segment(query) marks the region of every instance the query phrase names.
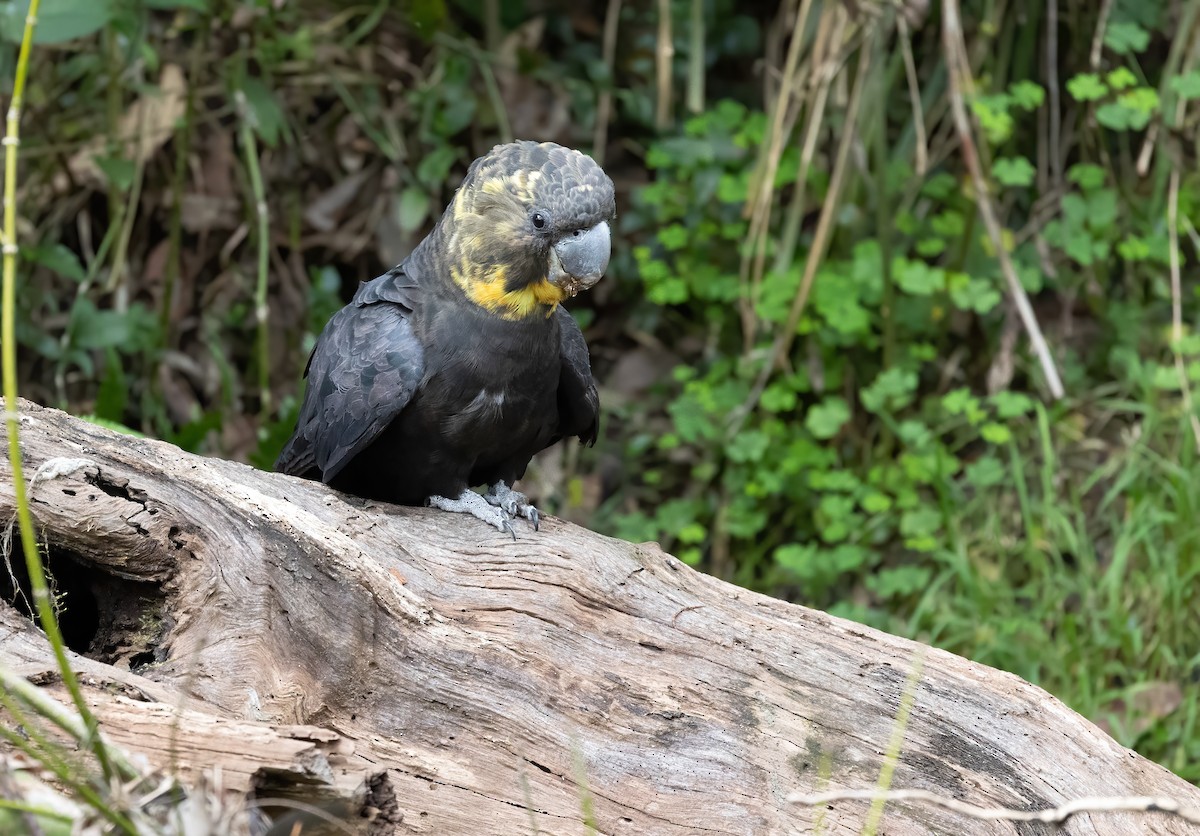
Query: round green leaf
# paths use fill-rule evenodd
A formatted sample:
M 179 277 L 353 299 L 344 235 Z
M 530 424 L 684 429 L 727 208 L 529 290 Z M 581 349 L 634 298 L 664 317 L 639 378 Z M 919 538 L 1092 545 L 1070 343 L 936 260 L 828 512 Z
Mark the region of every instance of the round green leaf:
M 815 438 L 822 439 L 829 439 L 835 436 L 850 417 L 850 410 L 848 405 L 842 397 L 828 397 L 821 403 L 810 408 L 806 418 L 805 425 Z

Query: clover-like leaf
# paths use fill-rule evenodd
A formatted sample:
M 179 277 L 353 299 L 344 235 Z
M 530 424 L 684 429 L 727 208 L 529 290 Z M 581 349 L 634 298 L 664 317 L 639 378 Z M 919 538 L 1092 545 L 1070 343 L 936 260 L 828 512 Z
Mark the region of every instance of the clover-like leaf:
M 1096 73 L 1081 73 L 1067 81 L 1067 89 L 1069 94 L 1078 101 L 1084 102 L 1098 100 L 1107 94 L 1108 88 Z
M 992 174 L 1001 184 L 1011 187 L 1020 187 L 1032 185 L 1036 174 L 1036 170 L 1029 160 L 1023 157 L 1007 157 L 998 159 L 993 163 Z
M 1103 40 L 1105 45 L 1114 52 L 1123 55 L 1140 52 L 1146 49 L 1149 43 L 1150 33 L 1138 24 L 1130 22 L 1115 22 L 1109 24 L 1105 31 Z
M 850 410 L 846 401 L 842 397 L 832 396 L 813 406 L 809 410 L 805 420 L 805 425 L 811 434 L 818 439 L 828 439 L 833 438 L 850 418 Z

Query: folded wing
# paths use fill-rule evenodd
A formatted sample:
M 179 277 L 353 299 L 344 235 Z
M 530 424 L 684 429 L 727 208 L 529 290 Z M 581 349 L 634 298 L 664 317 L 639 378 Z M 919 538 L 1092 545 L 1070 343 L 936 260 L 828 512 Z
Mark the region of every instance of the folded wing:
M 420 385 L 424 374 L 424 350 L 412 327 L 411 308 L 405 303 L 409 289 L 397 286 L 394 275 L 386 275 L 362 286 L 353 303 L 334 315 L 322 333 L 310 357 L 306 375 L 309 380 L 294 433 L 276 461 L 276 470 L 298 476 L 317 476 L 327 484 L 402 412 Z
M 561 365 L 558 395 L 559 425 L 554 441 L 565 437 L 578 436 L 582 444 L 593 445 L 597 439 L 599 418 L 599 397 L 591 369 L 588 347 L 579 326 L 570 313 L 560 306 L 554 314 L 559 320 L 561 340 Z

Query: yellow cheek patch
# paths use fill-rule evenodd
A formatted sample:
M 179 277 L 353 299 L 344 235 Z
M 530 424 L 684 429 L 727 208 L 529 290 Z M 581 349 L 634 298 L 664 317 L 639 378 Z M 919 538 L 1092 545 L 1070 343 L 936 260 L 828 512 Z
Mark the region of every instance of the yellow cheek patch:
M 537 312 L 544 306 L 549 306 L 550 312 L 567 297 L 562 289 L 545 279 L 537 281 L 517 290 L 506 290 L 506 281 L 503 270 L 498 270 L 496 274 L 484 281 L 470 282 L 465 289 L 469 298 L 477 304 L 500 315 L 504 318 L 512 320 L 525 318 Z

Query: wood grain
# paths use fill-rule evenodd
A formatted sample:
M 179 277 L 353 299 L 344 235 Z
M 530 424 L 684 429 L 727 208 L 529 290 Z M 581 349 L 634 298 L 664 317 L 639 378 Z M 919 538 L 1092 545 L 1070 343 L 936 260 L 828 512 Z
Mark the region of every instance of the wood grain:
M 169 702 L 172 695 L 210 719 L 191 723 L 189 734 L 212 734 L 214 750 L 237 745 L 245 723 L 262 725 L 277 754 L 297 742 L 282 726 L 318 727 L 335 736 L 322 745 L 349 746 L 347 786 L 374 769 L 385 774 L 397 806 L 397 834 L 582 833 L 583 796 L 591 796 L 598 830 L 605 834 L 808 834 L 819 812 L 788 803 L 789 793 L 874 786 L 912 664 L 920 655 L 922 668 L 893 787 L 931 790 L 975 804 L 1043 808 L 1088 795 L 1167 795 L 1196 806 L 1200 790 L 1121 746 L 1039 687 L 957 656 L 735 587 L 692 570 L 653 544 L 630 545 L 551 518 L 515 542 L 474 519 L 365 502 L 301 480 L 188 454 L 163 442 L 126 437 L 22 401 L 21 438 L 28 472 L 43 471 L 32 492 L 34 514 L 58 562 L 51 569 L 87 572 L 105 608 L 134 608 L 88 651 L 88 676 L 141 688 L 142 700 Z M 884 812 L 883 834 L 1190 833 L 1189 825 L 1161 814 L 1080 815 L 1058 830 L 1042 824 L 968 822 L 945 810 L 894 804 Z M 39 637 L 5 619 L 0 658 L 35 680 L 53 681 Z M 856 800 L 823 810 L 824 834 L 859 833 L 868 805 Z M 131 717 L 110 716 L 110 737 L 162 753 L 162 738 L 140 741 Z M 12 514 L 11 472 L 0 478 L 0 514 Z M 252 786 L 256 767 L 251 757 L 240 774 Z M 137 637 L 118 635 L 131 619 L 140 625 Z

